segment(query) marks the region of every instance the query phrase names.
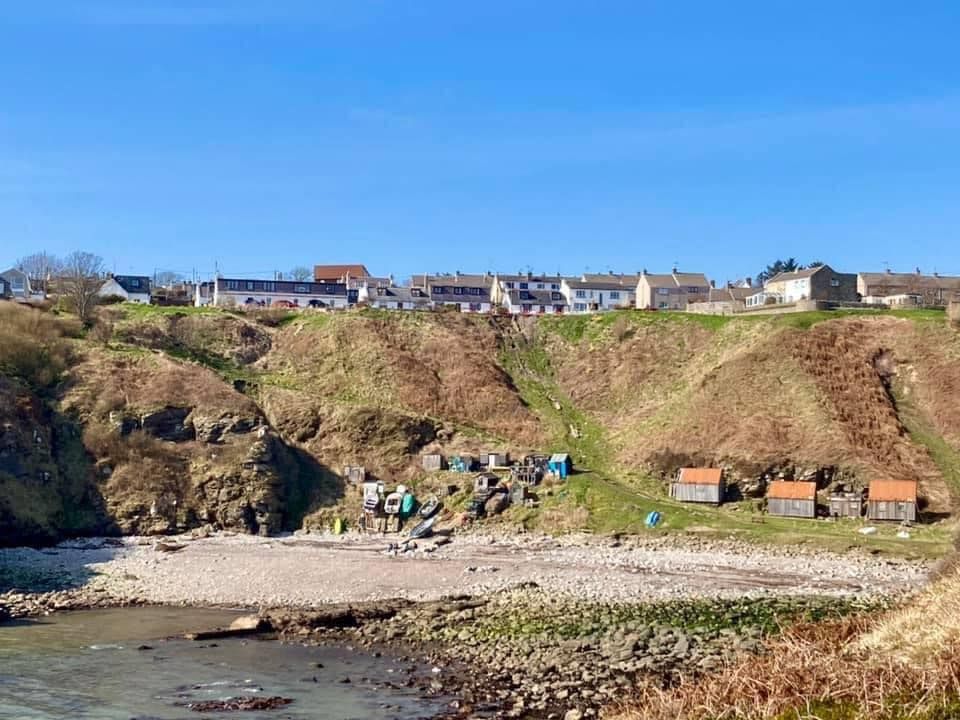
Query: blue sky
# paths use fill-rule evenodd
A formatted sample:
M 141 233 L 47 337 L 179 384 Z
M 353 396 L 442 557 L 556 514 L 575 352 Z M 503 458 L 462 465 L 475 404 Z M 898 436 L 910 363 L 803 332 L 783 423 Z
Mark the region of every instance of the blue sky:
M 722 280 L 755 273 L 776 256 L 826 260 L 840 270 L 921 269 L 960 273 L 960 2 L 645 2 L 344 0 L 209 0 L 205 2 L 130 0 L 0 0 L 0 266 L 36 250 L 93 250 L 118 272 L 152 273 L 155 269 L 264 275 L 300 264 L 360 261 L 377 273 L 530 269 L 549 272 L 668 270 L 673 263 Z

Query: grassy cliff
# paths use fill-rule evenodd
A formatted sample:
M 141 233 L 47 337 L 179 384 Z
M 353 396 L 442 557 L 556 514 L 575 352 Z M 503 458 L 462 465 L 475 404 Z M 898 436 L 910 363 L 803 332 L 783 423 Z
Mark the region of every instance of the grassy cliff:
M 0 366 L 3 376 L 76 424 L 94 487 L 121 528 L 142 531 L 158 495 L 177 500 L 180 524 L 229 519 L 250 529 L 290 527 L 317 510 L 353 507 L 357 500 L 338 475 L 345 464 L 363 464 L 374 477 L 417 484 L 424 479 L 417 457 L 424 449 L 476 453 L 484 449 L 570 451 L 580 471 L 567 484 L 543 491 L 539 509 L 511 508 L 505 522 L 555 531 L 584 528 L 600 532 L 639 532 L 650 509 L 662 511 L 665 529 L 846 546 L 862 542 L 881 549 L 905 547 L 890 531 L 865 539 L 852 526 L 765 518 L 750 495 L 764 475 L 826 473 L 834 481 L 859 486 L 875 477 L 918 478 L 930 517 L 948 517 L 960 478 L 960 337 L 941 313 L 808 314 L 757 318 L 727 318 L 625 311 L 601 315 L 533 319 L 361 310 L 337 314 L 247 313 L 117 305 L 101 311 L 101 327 L 85 335 L 67 321 L 15 307 L 22 336 L 30 336 L 30 323 L 53 322 L 63 351 L 46 363 L 33 356 Z M 678 505 L 665 498 L 665 479 L 684 464 L 720 464 L 744 491 L 745 500 L 719 509 Z M 907 552 L 938 555 L 949 546 L 949 522 L 917 529 Z

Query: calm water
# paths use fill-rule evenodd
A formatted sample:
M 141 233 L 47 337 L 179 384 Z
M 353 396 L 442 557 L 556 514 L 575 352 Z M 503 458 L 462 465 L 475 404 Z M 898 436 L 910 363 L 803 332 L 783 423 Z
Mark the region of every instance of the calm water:
M 228 639 L 205 643 L 162 639 L 188 631 L 227 625 L 235 615 L 226 612 L 188 609 L 133 608 L 70 613 L 25 624 L 0 625 L 0 717 L 4 720 L 174 720 L 228 718 L 251 720 L 383 719 L 428 717 L 442 710 L 442 702 L 421 700 L 413 690 L 377 689 L 376 683 L 401 683 L 407 678 L 398 662 L 342 649 L 304 647 L 271 641 Z M 263 712 L 197 713 L 182 706 L 187 702 L 226 698 L 239 695 L 284 696 L 296 701 L 281 709 Z M 347 676 L 352 680 L 348 685 L 339 681 Z M 137 650 L 144 643 L 151 650 Z

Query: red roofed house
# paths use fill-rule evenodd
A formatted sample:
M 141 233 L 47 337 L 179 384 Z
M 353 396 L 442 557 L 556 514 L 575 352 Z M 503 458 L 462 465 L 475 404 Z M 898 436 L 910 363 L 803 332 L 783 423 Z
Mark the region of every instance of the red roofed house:
M 917 515 L 917 494 L 918 485 L 916 481 L 876 480 L 870 483 L 868 492 L 867 515 L 869 519 L 874 520 L 916 521 Z
M 678 473 L 676 480 L 671 483 L 670 496 L 682 502 L 695 502 L 717 504 L 722 503 L 725 495 L 725 485 L 722 468 L 681 468 Z
M 816 482 L 807 482 L 785 481 L 771 481 L 767 494 L 767 510 L 770 515 L 789 517 L 816 518 L 816 500 L 817 486 Z
M 345 265 L 314 265 L 314 282 L 322 283 L 323 282 L 349 284 L 350 279 L 366 278 L 370 277 L 370 273 L 363 264 L 347 264 Z

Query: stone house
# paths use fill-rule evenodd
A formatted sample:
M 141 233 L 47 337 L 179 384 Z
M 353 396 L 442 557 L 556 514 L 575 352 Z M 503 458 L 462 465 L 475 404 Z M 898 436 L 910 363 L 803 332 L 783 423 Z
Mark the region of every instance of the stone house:
M 950 276 L 942 276 L 937 273 L 930 275 L 921 274 L 919 268 L 914 273 L 876 272 L 858 273 L 857 278 L 857 291 L 861 297 L 874 299 L 895 298 L 918 298 L 916 302 L 904 300 L 893 302 L 879 301 L 888 304 L 909 304 L 942 306 L 955 299 L 960 299 L 960 277 Z
M 835 272 L 829 265 L 822 265 L 792 272 L 780 273 L 766 282 L 762 291 L 750 296 L 746 299 L 746 307 L 756 307 L 768 304 L 794 303 L 805 300 L 828 302 L 844 302 L 855 303 L 860 300 L 857 290 L 857 278 L 855 274 Z
M 685 311 L 690 303 L 701 302 L 708 298 L 711 288 L 710 282 L 703 273 L 684 273 L 674 268 L 670 274 L 659 274 L 649 273 L 645 270 L 641 272 L 637 284 L 635 305 L 637 309 L 676 310 Z

